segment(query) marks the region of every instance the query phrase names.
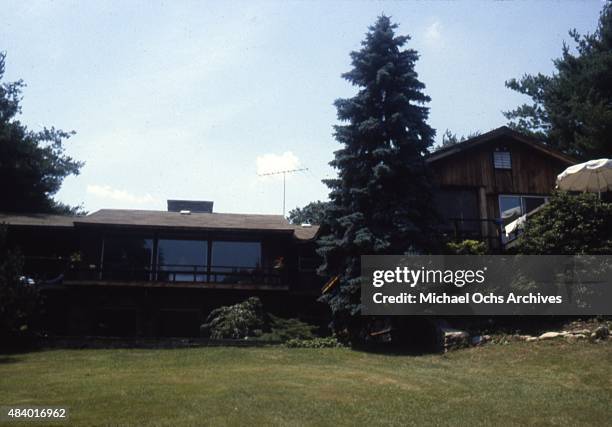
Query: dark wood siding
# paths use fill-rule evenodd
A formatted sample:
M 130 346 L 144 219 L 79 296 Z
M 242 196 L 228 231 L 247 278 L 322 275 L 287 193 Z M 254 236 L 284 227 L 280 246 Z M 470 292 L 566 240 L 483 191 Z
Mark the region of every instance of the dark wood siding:
M 474 219 L 480 221 L 482 239 L 493 241 L 500 238 L 499 224 L 494 220 L 500 218 L 499 205 L 499 195 L 505 194 L 549 196 L 555 187 L 556 176 L 567 167 L 569 163 L 528 144 L 515 139 L 510 136 L 501 136 L 495 139 L 473 147 L 466 147 L 462 150 L 430 162 L 439 191 L 437 196 L 443 196 L 455 193 L 454 197 L 446 197 L 446 201 L 438 202 L 438 206 L 452 204 L 457 205 L 455 196 L 470 189 L 478 195 L 478 211 Z M 509 151 L 511 158 L 511 169 L 495 169 L 493 155 L 495 151 Z M 449 219 L 453 210 L 448 208 L 447 212 L 440 212 L 441 216 Z M 473 231 L 463 224 L 459 224 L 462 232 Z
M 525 144 L 510 140 L 499 140 L 455 154 L 431 163 L 439 186 L 485 187 L 486 194 L 535 194 L 546 195 L 551 193 L 555 185 L 556 176 L 569 165 L 559 160 Z M 493 165 L 493 152 L 497 149 L 510 151 L 512 160 L 512 170 L 495 169 Z

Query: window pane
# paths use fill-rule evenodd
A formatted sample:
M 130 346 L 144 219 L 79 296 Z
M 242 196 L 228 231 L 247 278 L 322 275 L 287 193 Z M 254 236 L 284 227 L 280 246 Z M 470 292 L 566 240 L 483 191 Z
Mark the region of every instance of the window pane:
M 521 202 L 521 197 L 517 196 L 499 196 L 500 211 L 501 217 L 504 226 L 505 226 L 516 219 L 522 215 Z
M 208 245 L 207 241 L 197 240 L 160 239 L 158 243 L 158 280 L 175 281 L 206 281 L 206 275 L 207 255 Z
M 497 169 L 511 169 L 511 157 L 510 152 L 506 151 L 496 151 L 493 153 L 494 161 L 494 167 Z
M 434 192 L 434 200 L 437 210 L 443 217 L 444 221 L 441 225 L 441 229 L 445 231 L 451 231 L 458 227 L 458 232 L 474 233 L 478 233 L 480 229 L 478 202 L 478 197 L 475 190 L 452 189 L 442 189 Z
M 528 213 L 535 209 L 539 206 L 543 204 L 544 204 L 546 199 L 543 197 L 524 197 L 523 200 L 525 211 L 525 213 Z
M 255 276 L 261 265 L 261 242 L 216 241 L 212 243 L 212 264 L 211 269 L 212 275 L 211 280 L 215 282 L 234 283 L 252 282 L 256 280 Z
M 111 236 L 104 239 L 104 253 L 103 278 L 111 280 L 148 280 L 148 271 L 151 267 L 153 243 L 152 239 L 131 237 L 117 237 Z

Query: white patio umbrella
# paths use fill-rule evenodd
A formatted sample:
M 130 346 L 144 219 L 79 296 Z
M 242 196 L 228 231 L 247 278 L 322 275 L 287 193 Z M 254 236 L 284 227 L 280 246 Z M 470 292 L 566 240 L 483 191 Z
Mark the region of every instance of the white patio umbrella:
M 600 196 L 601 192 L 612 191 L 612 159 L 604 159 L 592 160 L 568 167 L 567 169 L 557 176 L 557 188 L 568 191 L 591 192 L 597 192 Z

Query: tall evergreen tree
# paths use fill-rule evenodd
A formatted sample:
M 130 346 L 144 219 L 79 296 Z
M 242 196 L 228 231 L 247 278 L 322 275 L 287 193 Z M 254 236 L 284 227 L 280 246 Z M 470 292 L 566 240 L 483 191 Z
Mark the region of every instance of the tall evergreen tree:
M 0 199 L 0 211 L 11 212 L 39 212 L 76 213 L 80 209 L 68 207 L 52 198 L 60 188 L 64 178 L 72 174 L 76 175 L 83 164 L 66 155 L 62 142 L 73 134 L 52 128 L 36 132 L 29 131 L 17 118 L 20 111 L 21 92 L 24 84 L 21 80 L 14 82 L 1 82 L 4 74 L 5 58 L 6 54 L 0 52 L 0 181 L 2 185 L 2 193 Z
M 353 98 L 335 100 L 339 120 L 346 123 L 335 126 L 335 137 L 342 146 L 330 163 L 338 172 L 338 178 L 324 181 L 330 189 L 330 202 L 326 210 L 319 250 L 325 261 L 318 271 L 326 277 L 338 277 L 338 284 L 321 298 L 330 305 L 334 318 L 334 326 L 337 331 L 345 330 L 352 335 L 361 329 L 360 306 L 360 256 L 368 254 L 399 254 L 424 251 L 431 247 L 433 232 L 432 221 L 434 209 L 428 172 L 424 158 L 432 144 L 435 131 L 427 124 L 428 108 L 424 106 L 431 99 L 423 93 L 424 84 L 420 82 L 414 68 L 419 55 L 412 49 L 402 49 L 411 37 L 395 35 L 396 25 L 386 16 L 381 16 L 369 30 L 360 50 L 351 53 L 353 69 L 342 76 L 360 90 Z
M 597 29 L 593 34 L 581 35 L 575 30 L 569 32 L 575 44 L 575 54 L 568 45 L 564 44 L 561 58 L 554 60 L 555 72 L 550 76 L 541 74 L 533 75 L 524 75 L 520 80 L 512 79 L 506 82 L 506 86 L 531 98 L 532 102 L 505 113 L 510 122 L 510 126 L 527 133 L 531 133 L 568 154 L 584 159 L 606 157 L 612 157 L 612 3 L 608 2 L 604 6 L 600 16 Z

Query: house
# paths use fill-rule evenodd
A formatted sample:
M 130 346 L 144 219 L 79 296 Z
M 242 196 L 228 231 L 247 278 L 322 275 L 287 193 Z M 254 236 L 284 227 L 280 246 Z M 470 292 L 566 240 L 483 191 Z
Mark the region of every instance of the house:
M 435 196 L 437 206 L 443 222 L 442 229 L 448 234 L 458 239 L 471 238 L 486 241 L 492 249 L 501 249 L 511 237 L 505 234 L 505 227 L 512 222 L 543 204 L 554 189 L 557 175 L 576 161 L 566 155 L 543 144 L 535 139 L 504 126 L 486 133 L 440 149 L 428 156 L 427 161 L 433 172 L 437 190 Z
M 264 215 L 212 213 L 212 202 L 175 203 L 169 200 L 167 211 L 123 210 L 104 209 L 82 217 L 34 214 L 28 215 L 0 214 L 0 223 L 7 223 L 9 245 L 20 247 L 25 256 L 25 275 L 41 283 L 47 302 L 47 323 L 51 332 L 74 335 L 147 336 L 198 336 L 200 325 L 212 309 L 241 301 L 250 296 L 260 296 L 266 308 L 280 315 L 310 319 L 325 316 L 325 307 L 316 302 L 322 283 L 315 270 L 319 263 L 314 251 L 315 226 L 294 226 L 280 215 Z
M 315 252 L 317 226 L 294 226 L 280 215 L 226 214 L 213 212 L 213 203 L 209 201 L 168 200 L 168 211 L 122 210 L 104 209 L 85 216 L 75 217 L 35 214 L 0 214 L 0 223 L 7 223 L 9 245 L 20 247 L 25 256 L 25 274 L 41 283 L 47 302 L 47 328 L 57 334 L 128 336 L 198 336 L 199 327 L 211 310 L 255 296 L 260 297 L 266 309 L 287 317 L 297 317 L 316 322 L 326 318 L 328 308 L 317 301 L 324 280 L 315 274 L 320 261 Z M 437 190 L 435 198 L 442 221 L 442 231 L 456 239 L 473 238 L 487 241 L 491 248 L 501 250 L 508 240 L 503 227 L 544 203 L 554 187 L 557 174 L 573 163 L 573 159 L 507 127 L 501 128 L 434 152 L 426 159 L 433 172 Z

